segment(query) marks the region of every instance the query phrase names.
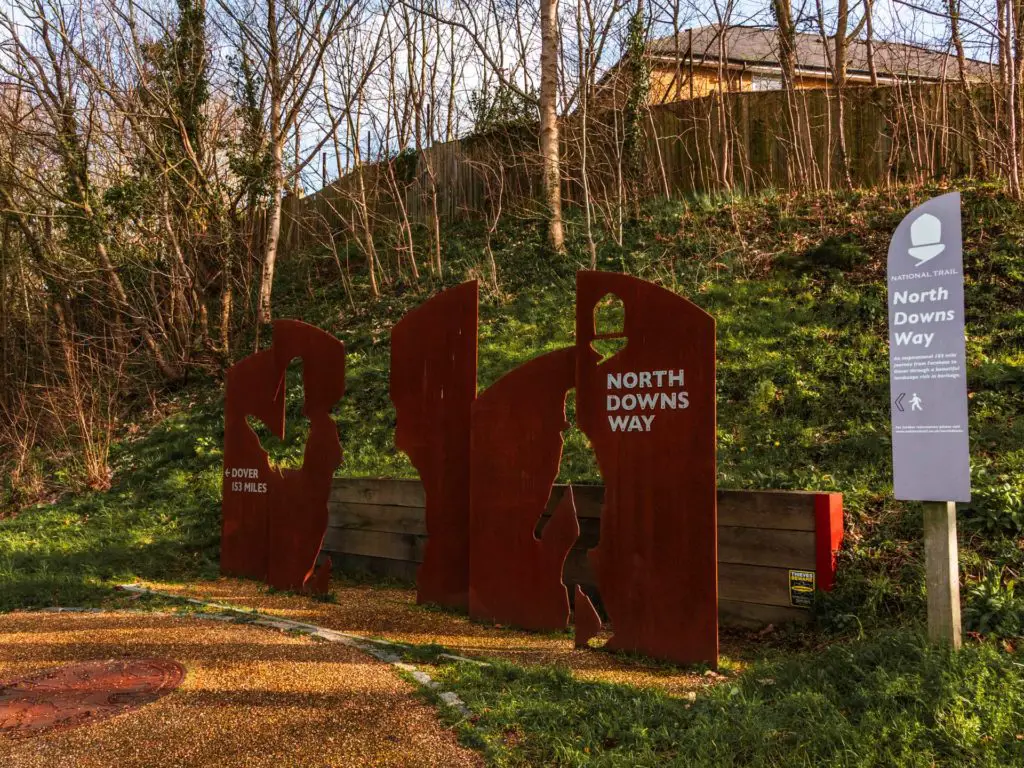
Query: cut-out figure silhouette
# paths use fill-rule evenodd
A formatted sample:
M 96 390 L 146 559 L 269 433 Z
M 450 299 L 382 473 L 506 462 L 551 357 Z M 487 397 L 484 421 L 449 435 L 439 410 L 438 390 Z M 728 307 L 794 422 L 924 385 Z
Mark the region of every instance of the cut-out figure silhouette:
M 330 413 L 345 391 L 344 345 L 328 333 L 299 321 L 282 320 L 274 322 L 273 346 L 240 361 L 228 370 L 225 404 L 224 476 L 223 480 L 221 570 L 224 574 L 263 579 L 277 589 L 325 593 L 329 587 L 330 560 L 315 568 L 327 526 L 329 498 L 333 475 L 343 457 L 336 427 Z M 258 418 L 277 438 L 285 437 L 285 377 L 288 364 L 297 357 L 303 361 L 304 414 L 311 424 L 302 467 L 297 470 L 272 468 L 258 437 L 246 421 L 247 416 Z
M 422 561 L 417 574 L 417 601 L 466 610 L 468 606 L 469 577 L 470 411 L 476 395 L 478 287 L 474 280 L 443 291 L 406 315 L 392 328 L 390 393 L 397 415 L 395 446 L 407 454 L 420 475 L 425 495 L 425 519 L 428 536 Z
M 558 472 L 563 446 L 562 431 L 566 429 L 565 402 L 568 391 L 574 387 L 576 350 L 571 347 L 553 351 L 520 365 L 482 393 L 473 406 L 472 429 L 470 563 L 470 614 L 473 618 L 501 622 L 526 629 L 552 631 L 568 626 L 569 597 L 561 575 L 565 560 L 580 531 L 570 488 L 554 511 L 540 539 L 533 533 L 549 501 Z
M 715 325 L 712 317 L 678 295 L 638 279 L 615 273 L 581 272 L 577 274 L 577 422 L 594 449 L 605 486 L 599 544 L 588 555 L 614 634 L 607 648 L 633 651 L 676 662 L 717 664 L 717 553 L 715 431 Z M 608 293 L 621 299 L 625 312 L 622 332 L 596 332 L 594 308 Z M 577 627 L 593 634 L 595 617 L 589 598 L 577 591 Z M 616 354 L 604 360 L 592 343 L 611 336 L 625 337 L 628 343 Z

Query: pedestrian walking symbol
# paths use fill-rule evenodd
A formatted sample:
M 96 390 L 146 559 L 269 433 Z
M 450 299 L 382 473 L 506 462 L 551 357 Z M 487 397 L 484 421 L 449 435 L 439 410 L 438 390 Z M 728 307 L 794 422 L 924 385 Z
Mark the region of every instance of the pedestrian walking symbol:
M 915 392 L 910 399 L 911 410 L 923 411 L 922 402 L 921 398 Z

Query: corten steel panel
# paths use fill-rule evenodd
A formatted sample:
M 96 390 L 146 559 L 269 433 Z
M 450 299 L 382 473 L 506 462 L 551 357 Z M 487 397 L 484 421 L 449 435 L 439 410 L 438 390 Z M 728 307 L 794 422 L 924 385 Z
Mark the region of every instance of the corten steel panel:
M 577 422 L 594 448 L 606 489 L 599 545 L 588 554 L 614 634 L 607 648 L 633 651 L 679 663 L 717 663 L 717 558 L 715 428 L 715 325 L 712 317 L 685 299 L 659 287 L 625 275 L 583 271 L 577 275 Z M 595 308 L 608 293 L 622 301 L 624 313 L 623 348 L 607 360 L 591 347 L 595 337 Z M 617 411 L 608 396 L 646 395 L 646 405 L 623 402 Z M 673 384 L 666 373 L 683 371 L 683 385 Z M 613 431 L 613 417 L 628 417 L 619 431 Z M 617 389 L 608 376 L 623 374 L 622 387 Z M 626 386 L 627 374 L 637 374 L 638 385 Z M 678 392 L 685 391 L 689 406 L 682 409 Z M 650 386 L 645 386 L 640 373 L 651 373 Z M 672 392 L 676 393 L 676 408 L 669 407 Z
M 469 496 L 470 410 L 476 395 L 478 288 L 474 280 L 442 292 L 403 317 L 392 329 L 390 395 L 397 411 L 396 446 L 407 454 L 418 471 L 424 487 L 428 540 L 417 580 L 417 601 L 462 609 L 468 608 L 469 570 Z
M 265 483 L 271 474 L 268 457 L 254 431 L 249 426 L 246 419 L 249 415 L 262 422 L 271 433 L 281 438 L 284 433 L 285 404 L 282 372 L 278 370 L 274 350 L 267 349 L 246 357 L 227 371 L 225 401 L 224 469 L 222 496 L 221 573 L 228 575 L 265 580 L 267 573 L 267 529 L 273 497 L 267 492 L 231 491 L 235 483 Z M 257 480 L 235 474 L 244 469 L 256 471 Z
M 239 362 L 229 370 L 225 407 L 225 443 L 221 572 L 261 579 L 277 589 L 325 593 L 331 571 L 329 558 L 314 574 L 314 566 L 327 529 L 328 505 L 334 471 L 341 464 L 342 452 L 331 410 L 344 393 L 344 345 L 328 333 L 297 320 L 275 321 L 272 346 Z M 248 415 L 259 418 L 276 437 L 284 437 L 284 386 L 288 364 L 297 357 L 303 361 L 304 413 L 310 424 L 301 470 L 272 468 L 257 436 L 245 420 Z
M 336 426 L 330 412 L 345 393 L 345 345 L 328 333 L 308 324 L 292 320 L 281 320 L 274 323 L 273 348 L 279 370 L 284 374 L 292 359 L 301 358 L 304 394 L 303 415 L 308 419 L 310 428 L 304 450 L 302 468 L 297 470 L 286 469 L 271 476 L 272 493 L 277 492 L 268 527 L 268 584 L 276 589 L 325 593 L 329 587 L 331 563 L 329 559 L 313 572 L 328 524 L 328 505 L 334 472 L 342 461 L 342 450 Z
M 571 490 L 567 489 L 539 540 L 534 531 L 546 508 L 559 467 L 563 444 L 562 431 L 568 428 L 565 415 L 565 399 L 575 380 L 575 348 L 564 348 L 543 355 L 514 369 L 480 395 L 472 409 L 470 561 L 470 616 L 533 630 L 556 630 L 567 626 L 569 615 L 568 593 L 561 577 L 564 560 L 579 534 Z

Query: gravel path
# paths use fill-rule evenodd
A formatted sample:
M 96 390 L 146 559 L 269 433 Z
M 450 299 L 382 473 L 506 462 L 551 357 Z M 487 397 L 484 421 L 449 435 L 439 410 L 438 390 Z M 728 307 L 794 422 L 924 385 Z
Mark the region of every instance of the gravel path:
M 270 592 L 262 585 L 253 581 L 223 578 L 189 585 L 145 583 L 150 589 L 247 609 L 255 609 L 265 614 L 312 624 L 369 637 L 416 644 L 439 644 L 466 656 L 496 658 L 523 664 L 558 664 L 570 667 L 580 678 L 663 688 L 671 693 L 681 695 L 715 683 L 719 678 L 712 673 L 704 674 L 644 663 L 619 655 L 574 649 L 572 634 L 537 634 L 481 624 L 454 613 L 417 607 L 414 590 L 395 587 L 357 585 L 336 581 L 331 584 L 334 603 L 320 602 L 302 596 Z
M 457 744 L 455 736 L 440 725 L 432 707 L 414 696 L 414 688 L 387 666 L 344 644 L 315 641 L 242 624 L 170 616 L 127 613 L 30 613 L 0 614 L 0 683 L 47 667 L 79 661 L 137 657 L 169 657 L 185 665 L 187 676 L 179 689 L 152 704 L 99 723 L 23 741 L 0 738 L 0 766 L 7 768 L 89 768 L 173 766 L 261 767 L 344 766 L 482 766 L 481 757 Z

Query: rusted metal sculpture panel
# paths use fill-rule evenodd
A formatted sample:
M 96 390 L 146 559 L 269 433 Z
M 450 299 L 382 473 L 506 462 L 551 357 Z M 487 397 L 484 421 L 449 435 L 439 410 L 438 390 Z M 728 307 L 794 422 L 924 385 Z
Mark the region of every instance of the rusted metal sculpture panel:
M 328 524 L 328 503 L 333 475 L 342 460 L 342 451 L 337 428 L 330 413 L 345 391 L 345 345 L 329 334 L 313 326 L 293 320 L 282 320 L 274 323 L 273 347 L 282 376 L 293 359 L 301 358 L 304 395 L 303 414 L 309 422 L 309 432 L 304 450 L 302 467 L 297 470 L 286 469 L 271 476 L 271 493 L 281 502 L 275 505 L 268 525 L 269 549 L 267 583 L 277 589 L 323 593 L 328 590 L 331 564 L 329 559 L 313 572 Z
M 575 348 L 553 351 L 518 367 L 480 395 L 473 407 L 472 429 L 469 615 L 474 618 L 493 621 L 533 630 L 556 630 L 567 626 L 569 615 L 568 594 L 561 577 L 565 558 L 580 533 L 570 488 L 566 492 L 539 539 L 534 533 L 548 502 L 558 471 L 563 447 L 562 431 L 566 429 L 565 399 L 575 380 Z
M 247 417 L 251 416 L 263 423 L 272 434 L 283 438 L 285 421 L 284 372 L 279 370 L 273 348 L 256 353 L 238 362 L 228 370 L 225 403 L 224 468 L 222 499 L 221 573 L 228 575 L 265 580 L 267 573 L 268 524 L 274 499 L 269 493 L 268 479 L 272 473 L 267 454 L 262 447 L 258 437 L 248 424 Z
M 325 593 L 330 579 L 330 560 L 314 569 L 326 530 L 331 479 L 343 456 L 331 410 L 344 393 L 344 345 L 328 333 L 300 321 L 284 320 L 274 322 L 273 346 L 239 362 L 229 370 L 225 409 L 225 447 L 223 496 L 222 573 L 259 578 L 277 589 Z M 268 457 L 245 417 L 259 418 L 276 437 L 284 438 L 284 386 L 288 364 L 296 358 L 303 360 L 304 413 L 311 425 L 300 470 L 271 468 Z
M 424 487 L 428 539 L 417 579 L 418 601 L 462 609 L 468 608 L 469 570 L 470 422 L 472 405 L 476 396 L 478 289 L 475 280 L 444 291 L 406 315 L 392 330 L 390 395 L 397 411 L 396 446 L 407 454 L 418 471 Z
M 614 634 L 606 647 L 637 652 L 679 663 L 717 663 L 717 551 L 715 433 L 715 326 L 713 318 L 685 299 L 642 280 L 614 273 L 580 272 L 577 278 L 577 422 L 594 448 L 606 489 L 599 545 L 588 554 Z M 595 329 L 595 309 L 609 293 L 623 302 L 624 324 L 620 331 L 598 335 Z M 602 339 L 622 338 L 626 345 L 606 360 L 596 348 Z
M 0 682 L 0 736 L 16 739 L 33 737 L 60 730 L 65 730 L 101 721 L 152 702 L 177 688 L 185 677 L 185 669 L 175 661 L 164 659 L 130 659 L 81 663 L 48 669 L 16 680 Z M 54 764 L 63 763 L 61 759 L 55 759 Z

